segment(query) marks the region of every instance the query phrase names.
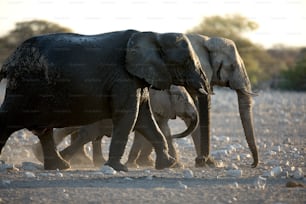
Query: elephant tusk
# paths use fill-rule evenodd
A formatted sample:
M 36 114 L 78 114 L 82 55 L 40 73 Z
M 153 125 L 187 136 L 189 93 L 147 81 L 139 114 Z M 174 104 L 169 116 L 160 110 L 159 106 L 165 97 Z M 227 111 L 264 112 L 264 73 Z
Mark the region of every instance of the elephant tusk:
M 204 88 L 199 88 L 198 91 L 198 93 L 205 95 L 209 95 L 208 94 L 205 90 Z
M 255 97 L 259 95 L 257 92 L 250 92 L 243 89 L 240 89 L 240 90 L 243 94 L 248 95 Z

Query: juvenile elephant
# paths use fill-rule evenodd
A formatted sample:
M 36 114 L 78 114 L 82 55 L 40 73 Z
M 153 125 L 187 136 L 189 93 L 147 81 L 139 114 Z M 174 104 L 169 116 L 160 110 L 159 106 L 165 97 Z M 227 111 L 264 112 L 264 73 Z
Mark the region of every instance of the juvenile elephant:
M 253 121 L 252 102 L 252 96 L 257 94 L 252 93 L 251 86 L 242 58 L 241 58 L 234 42 L 228 39 L 217 37 L 209 37 L 197 34 L 186 34 L 191 43 L 193 48 L 198 56 L 203 70 L 206 74 L 210 83 L 211 87 L 215 85 L 226 87 L 228 87 L 236 91 L 238 98 L 239 112 L 247 142 L 253 157 L 252 167 L 256 167 L 259 161 L 258 156 L 258 152 L 256 144 Z M 210 95 L 206 95 L 198 96 L 192 95 L 196 102 L 199 112 L 200 121 L 199 122 L 199 126 L 192 134 L 197 153 L 196 166 L 204 166 L 207 164 L 212 164 L 213 162 L 210 157 L 210 118 L 211 100 Z
M 120 162 L 126 145 L 129 133 L 134 129 L 144 134 L 147 139 L 153 144 L 157 156 L 156 159 L 155 168 L 160 169 L 172 166 L 176 162 L 168 153 L 168 148 L 165 138 L 156 125 L 149 106 L 147 88 L 151 86 L 157 89 L 169 89 L 171 84 L 181 85 L 185 86 L 197 94 L 205 94 L 210 91 L 207 79 L 200 66 L 198 59 L 185 35 L 177 33 L 169 33 L 161 34 L 150 32 L 140 32 L 133 30 L 127 30 L 89 36 L 67 33 L 44 35 L 30 38 L 20 45 L 4 64 L 0 72 L 0 79 L 7 78 L 6 94 L 0 110 L 0 153 L 11 133 L 21 129 L 26 128 L 39 137 L 43 149 L 45 169 L 64 169 L 69 168 L 68 163 L 62 159 L 56 150 L 52 136 L 54 128 L 85 125 L 104 119 L 111 119 L 113 124 L 112 137 L 107 165 L 119 171 L 128 171 L 127 167 Z
M 169 119 L 175 119 L 177 115 L 184 121 L 188 129 L 182 133 L 174 135 L 174 137 L 183 137 L 189 135 L 194 131 L 186 131 L 190 129 L 194 130 L 197 126 L 199 124 L 194 122 L 194 119 L 199 117 L 198 116 L 197 110 L 193 100 L 185 89 L 186 88 L 175 86 L 171 86 L 170 91 L 162 91 L 164 92 L 161 96 L 160 91 L 150 90 L 151 105 L 157 124 L 158 122 L 159 127 L 166 137 L 169 149 L 169 154 L 176 159 L 178 165 L 180 165 L 177 151 L 173 144 L 170 128 L 168 124 Z M 152 158 L 150 156 L 153 150 L 152 144 L 147 141 L 140 133 L 136 131 L 134 140 L 131 149 L 129 153 L 127 164 L 130 166 L 153 166 Z
M 169 154 L 178 161 L 177 153 L 172 141 L 168 124 L 168 119 L 175 119 L 177 116 L 181 118 L 188 124 L 186 130 L 176 135 L 180 137 L 191 134 L 198 124 L 198 115 L 193 101 L 183 86 L 171 86 L 169 90 L 164 90 L 164 91 L 152 89 L 149 90 L 150 96 L 150 105 L 156 121 L 161 130 L 166 137 L 167 142 L 169 149 Z M 107 119 L 92 124 L 80 127 L 71 127 L 54 129 L 53 137 L 56 145 L 60 143 L 67 135 L 71 134 L 71 145 L 60 152 L 61 156 L 66 160 L 74 159 L 76 164 L 84 162 L 88 163 L 89 159 L 84 151 L 83 145 L 91 141 L 93 146 L 93 161 L 95 166 L 98 167 L 102 165 L 105 161 L 102 154 L 101 143 L 102 136 L 111 136 L 112 126 L 112 121 Z M 150 162 L 150 165 L 153 165 L 152 160 L 149 156 L 152 151 L 152 145 L 146 140 L 143 137 L 138 131 L 135 131 L 135 136 L 132 148 L 129 155 L 128 165 L 135 166 L 136 162 L 141 165 Z M 36 143 L 32 148 L 36 157 L 42 162 L 43 162 L 42 152 L 40 143 Z

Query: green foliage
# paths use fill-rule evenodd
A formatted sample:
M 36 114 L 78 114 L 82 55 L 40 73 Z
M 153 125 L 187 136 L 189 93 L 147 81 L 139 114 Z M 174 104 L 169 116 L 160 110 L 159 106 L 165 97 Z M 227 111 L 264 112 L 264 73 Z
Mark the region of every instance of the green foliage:
M 60 32 L 71 32 L 71 29 L 58 25 L 58 24 L 42 20 L 31 20 L 33 21 L 20 22 L 16 23 L 15 28 L 6 35 L 1 38 L 0 39 L 0 64 L 12 53 L 15 48 L 25 40 L 31 37 L 36 35 L 53 33 Z
M 253 86 L 260 86 L 261 83 L 271 78 L 279 72 L 279 70 L 286 69 L 285 64 L 280 60 L 274 58 L 262 47 L 258 45 L 251 42 L 250 40 L 243 36 L 243 34 L 256 30 L 258 27 L 257 23 L 239 15 L 227 15 L 223 17 L 221 16 L 213 16 L 204 18 L 200 24 L 192 29 L 187 31 L 189 33 L 196 33 L 212 37 L 213 36 L 217 36 L 227 38 L 233 40 L 236 44 L 238 49 L 241 56 L 244 61 L 250 80 Z
M 282 79 L 279 86 L 282 89 L 293 90 L 306 91 L 306 48 L 305 48 L 301 50 L 301 53 L 298 60 L 295 65 L 291 68 L 287 70 L 282 71 L 281 74 Z

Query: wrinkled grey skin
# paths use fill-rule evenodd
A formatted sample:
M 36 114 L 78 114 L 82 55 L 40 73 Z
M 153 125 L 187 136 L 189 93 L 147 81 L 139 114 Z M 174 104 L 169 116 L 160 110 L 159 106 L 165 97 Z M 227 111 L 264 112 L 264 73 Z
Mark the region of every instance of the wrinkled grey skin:
M 228 39 L 216 37 L 211 38 L 206 36 L 194 34 L 188 34 L 187 36 L 199 58 L 201 65 L 209 80 L 211 87 L 215 85 L 226 87 L 228 87 L 236 91 L 238 97 L 239 111 L 247 143 L 252 154 L 254 160 L 251 167 L 257 167 L 259 160 L 255 137 L 253 121 L 252 102 L 252 96 L 257 95 L 252 93 L 251 86 L 242 58 L 241 58 L 234 42 Z M 197 166 L 213 165 L 213 161 L 210 157 L 210 116 L 211 100 L 210 95 L 200 96 L 199 97 L 192 95 L 195 100 L 198 107 L 200 121 L 199 126 L 192 135 L 197 152 L 196 165 Z
M 0 72 L 1 79 L 7 78 L 6 94 L 0 110 L 0 152 L 8 139 L 13 132 L 25 128 L 31 131 L 39 137 L 43 149 L 45 169 L 66 169 L 70 166 L 57 152 L 52 136 L 54 128 L 86 125 L 102 119 L 111 119 L 113 124 L 112 135 L 108 160 L 106 164 L 119 171 L 128 171 L 127 167 L 120 162 L 126 145 L 129 133 L 134 129 L 144 134 L 153 145 L 157 156 L 155 166 L 158 170 L 174 165 L 175 161 L 168 153 L 168 148 L 165 138 L 157 126 L 152 115 L 149 105 L 148 87 L 152 86 L 158 89 L 169 89 L 171 84 L 182 85 L 199 94 L 209 93 L 209 83 L 188 40 L 183 34 L 173 33 L 160 34 L 151 32 L 140 32 L 132 30 L 127 30 L 91 36 L 87 36 L 75 34 L 53 34 L 34 37 L 27 40 L 19 46 L 4 64 Z
M 173 144 L 168 123 L 169 119 L 175 119 L 177 116 L 184 120 L 187 125 L 187 129 L 176 136 L 183 137 L 191 134 L 198 124 L 198 115 L 193 101 L 183 86 L 171 86 L 170 90 L 163 90 L 165 91 L 150 89 L 150 100 L 151 108 L 158 126 L 166 137 L 170 156 L 176 159 L 177 164 L 179 162 L 176 150 Z M 91 141 L 93 146 L 93 161 L 95 166 L 98 167 L 105 163 L 102 153 L 101 144 L 101 140 L 103 136 L 111 136 L 112 126 L 112 120 L 102 120 L 87 126 L 77 127 L 68 127 L 66 128 L 54 129 L 53 137 L 56 145 L 60 143 L 67 135 L 71 134 L 71 145 L 60 152 L 61 156 L 66 160 L 69 161 L 75 165 L 79 165 L 83 163 L 89 164 L 89 159 L 84 151 L 83 145 Z M 127 166 L 146 165 L 153 165 L 153 161 L 150 157 L 150 155 L 153 150 L 153 146 L 137 131 L 135 131 L 135 136 L 132 148 L 130 152 Z M 42 152 L 40 143 L 36 143 L 32 148 L 36 157 L 42 162 L 43 162 Z
M 150 90 L 151 106 L 157 123 L 159 127 L 166 137 L 169 149 L 169 154 L 178 161 L 176 166 L 182 166 L 179 162 L 178 154 L 176 149 L 173 144 L 170 128 L 168 124 L 169 119 L 174 119 L 178 116 L 183 120 L 188 128 L 182 133 L 174 135 L 174 137 L 184 137 L 192 133 L 198 124 L 193 121 L 198 121 L 198 115 L 196 107 L 192 99 L 186 90 L 182 87 L 172 86 L 169 92 L 164 91 L 162 96 L 158 91 Z M 127 165 L 132 167 L 143 166 L 153 166 L 153 161 L 150 155 L 153 151 L 153 147 L 141 134 L 136 131 L 135 136 L 128 158 Z

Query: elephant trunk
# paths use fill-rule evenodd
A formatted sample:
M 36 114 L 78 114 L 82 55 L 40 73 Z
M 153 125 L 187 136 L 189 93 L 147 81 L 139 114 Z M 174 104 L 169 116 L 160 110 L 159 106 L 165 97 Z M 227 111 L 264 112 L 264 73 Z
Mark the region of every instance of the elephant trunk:
M 196 110 L 195 110 L 193 114 L 192 115 L 192 116 L 185 117 L 187 116 L 181 117 L 184 121 L 187 126 L 187 129 L 184 131 L 180 133 L 173 135 L 171 136 L 174 138 L 182 138 L 187 136 L 193 133 L 196 128 L 198 125 L 199 121 L 199 117 Z
M 252 166 L 253 168 L 257 166 L 259 161 L 258 156 L 258 152 L 256 144 L 254 131 L 253 118 L 252 103 L 252 99 L 251 94 L 243 90 L 237 89 L 239 90 L 236 90 L 238 98 L 239 110 L 240 116 L 242 123 L 246 139 L 254 160 Z

